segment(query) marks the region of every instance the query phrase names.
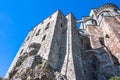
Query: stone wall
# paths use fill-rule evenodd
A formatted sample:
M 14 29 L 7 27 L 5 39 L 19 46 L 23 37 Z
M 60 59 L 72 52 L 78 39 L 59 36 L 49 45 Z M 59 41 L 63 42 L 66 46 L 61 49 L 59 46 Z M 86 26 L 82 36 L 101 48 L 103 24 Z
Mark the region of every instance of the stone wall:
M 27 36 L 20 48 L 7 73 L 5 78 L 9 78 L 11 80 L 107 80 L 111 78 L 113 76 L 120 76 L 120 69 L 119 65 L 120 61 L 120 39 L 120 35 L 119 31 L 120 27 L 120 16 L 116 15 L 113 11 L 112 14 L 115 14 L 114 16 L 102 16 L 102 12 L 106 15 L 106 10 L 110 10 L 109 12 L 117 8 L 115 5 L 108 4 L 103 6 L 98 9 L 94 9 L 90 15 L 92 15 L 93 16 L 84 17 L 81 21 L 84 26 L 80 29 L 76 28 L 76 18 L 72 15 L 74 14 L 70 13 L 66 16 L 63 15 L 61 11 L 57 11 L 39 24 L 30 31 Z M 101 18 L 98 17 L 100 16 Z
M 105 40 L 106 47 L 108 48 L 112 55 L 114 55 L 118 60 L 120 64 L 120 58 L 119 60 L 120 56 L 120 46 L 119 48 L 120 44 L 120 32 L 119 34 L 120 30 L 119 32 L 120 28 L 120 22 L 116 19 L 119 19 L 117 16 L 115 17 L 104 17 L 104 20 L 103 18 L 102 22 L 100 26 L 102 29 L 102 30 Z

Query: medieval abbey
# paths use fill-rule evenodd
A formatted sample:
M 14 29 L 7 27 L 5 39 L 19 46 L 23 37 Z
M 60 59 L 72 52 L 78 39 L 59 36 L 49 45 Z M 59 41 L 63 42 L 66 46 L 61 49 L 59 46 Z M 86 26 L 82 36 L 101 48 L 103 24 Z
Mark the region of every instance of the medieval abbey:
M 72 13 L 70 13 L 66 16 L 63 15 L 61 11 L 58 10 L 35 27 L 29 32 L 26 38 L 20 48 L 7 73 L 5 77 L 11 80 L 107 80 L 114 76 L 120 76 L 120 11 L 118 7 L 114 4 L 105 4 L 98 8 L 95 8 L 91 9 L 90 15 L 85 17 L 82 17 L 82 20 L 76 20 L 76 19 Z M 80 27 L 79 29 L 75 26 L 80 23 Z

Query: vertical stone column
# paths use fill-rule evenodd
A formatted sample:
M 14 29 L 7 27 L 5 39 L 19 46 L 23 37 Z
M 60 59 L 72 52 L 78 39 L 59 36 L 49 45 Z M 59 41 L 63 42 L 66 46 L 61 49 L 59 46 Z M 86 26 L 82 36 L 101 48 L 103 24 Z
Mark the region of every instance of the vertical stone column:
M 76 76 L 75 73 L 73 60 L 72 51 L 72 31 L 71 33 L 72 27 L 71 29 L 72 25 L 71 27 L 72 23 L 71 18 L 71 14 L 69 14 L 65 17 L 68 19 L 67 26 L 67 45 L 66 43 L 67 47 L 66 45 L 67 49 L 66 47 L 67 51 L 66 49 L 66 54 L 63 66 L 61 70 L 61 73 L 66 76 L 67 79 L 70 80 L 76 80 Z

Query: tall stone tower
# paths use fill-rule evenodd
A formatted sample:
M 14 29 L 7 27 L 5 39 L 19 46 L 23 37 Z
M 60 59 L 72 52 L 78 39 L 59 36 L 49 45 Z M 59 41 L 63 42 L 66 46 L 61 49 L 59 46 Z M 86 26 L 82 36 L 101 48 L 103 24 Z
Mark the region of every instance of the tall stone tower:
M 119 36 L 120 30 L 119 32 L 120 26 L 120 12 L 117 6 L 113 4 L 106 4 L 99 7 L 101 8 L 92 9 L 90 13 L 90 16 L 86 17 L 83 17 L 82 20 L 77 21 L 75 17 L 70 13 L 66 16 L 63 15 L 59 10 L 57 11 L 46 19 L 31 30 L 28 34 L 25 40 L 21 46 L 7 73 L 5 77 L 10 79 L 11 80 L 107 80 L 113 76 L 120 76 L 120 41 L 120 34 Z M 80 23 L 81 25 L 80 29 L 76 28 L 76 24 Z

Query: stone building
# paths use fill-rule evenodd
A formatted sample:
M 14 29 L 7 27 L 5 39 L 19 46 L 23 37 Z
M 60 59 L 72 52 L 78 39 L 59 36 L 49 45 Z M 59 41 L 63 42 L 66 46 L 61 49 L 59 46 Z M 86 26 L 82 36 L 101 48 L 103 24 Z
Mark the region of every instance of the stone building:
M 76 18 L 70 13 L 66 16 L 63 15 L 61 11 L 57 11 L 47 18 L 42 22 L 32 29 L 28 34 L 26 38 L 20 48 L 7 73 L 5 77 L 10 79 L 11 80 L 107 80 L 112 77 L 115 76 L 120 76 L 120 11 L 118 7 L 116 5 L 112 4 L 105 4 L 98 8 L 92 9 L 91 10 L 90 15 L 82 18 L 82 20 L 76 20 Z M 76 28 L 76 24 L 81 24 L 80 29 Z

